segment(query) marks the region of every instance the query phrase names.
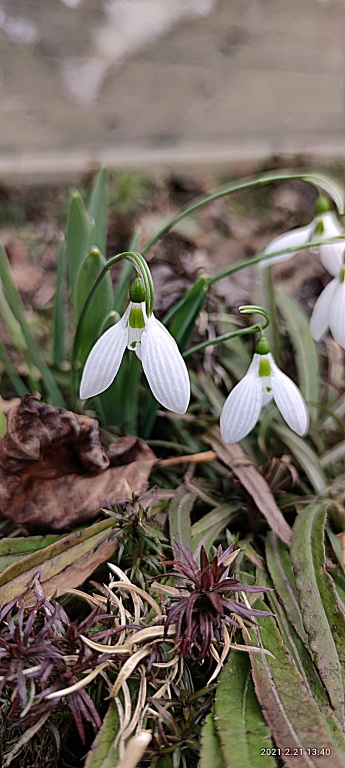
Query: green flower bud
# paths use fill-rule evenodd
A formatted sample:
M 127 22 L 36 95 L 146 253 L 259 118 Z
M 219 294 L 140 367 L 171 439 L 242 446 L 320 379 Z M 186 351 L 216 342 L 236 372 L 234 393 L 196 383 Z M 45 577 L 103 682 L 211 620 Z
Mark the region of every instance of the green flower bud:
M 255 353 L 262 355 L 267 355 L 270 351 L 270 347 L 268 342 L 264 335 L 263 334 L 257 342 L 255 348 Z
M 131 284 L 129 294 L 130 292 L 130 300 L 135 303 L 140 303 L 145 301 L 146 297 L 145 289 L 143 282 L 140 277 L 136 277 Z
M 321 215 L 328 212 L 332 209 L 332 206 L 330 201 L 329 198 L 319 194 L 318 198 L 315 205 L 315 215 Z

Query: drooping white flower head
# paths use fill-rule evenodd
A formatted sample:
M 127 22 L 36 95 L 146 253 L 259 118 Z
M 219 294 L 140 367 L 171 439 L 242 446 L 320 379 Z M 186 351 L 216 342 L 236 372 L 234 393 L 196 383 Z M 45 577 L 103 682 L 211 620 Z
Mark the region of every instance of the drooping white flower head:
M 337 343 L 345 350 L 345 267 L 341 267 L 338 277 L 334 278 L 323 290 L 317 300 L 312 313 L 310 321 L 310 330 L 315 341 L 320 341 L 325 335 L 329 329 Z
M 233 389 L 225 402 L 220 419 L 220 429 L 223 440 L 227 443 L 239 442 L 250 433 L 258 421 L 262 407 L 273 399 L 286 422 L 291 429 L 301 436 L 307 433 L 309 426 L 309 415 L 303 396 L 293 381 L 279 369 L 269 351 L 269 345 L 263 336 L 256 345 L 255 352 L 253 359 L 245 376 Z
M 266 267 L 270 265 L 288 260 L 295 256 L 300 247 L 313 240 L 320 241 L 345 234 L 345 232 L 335 213 L 329 209 L 329 203 L 321 196 L 316 204 L 316 214 L 313 220 L 309 224 L 289 231 L 273 239 L 266 247 L 264 253 L 267 254 L 285 250 L 291 248 L 295 248 L 295 251 L 284 253 L 271 259 L 265 259 L 259 263 L 259 267 Z M 319 253 L 321 261 L 326 270 L 333 276 L 337 275 L 342 263 L 342 256 L 344 249 L 344 242 L 337 243 L 325 243 L 312 249 Z
M 145 300 L 145 292 L 139 277 L 132 284 L 130 294 L 131 300 L 124 314 L 117 324 L 106 331 L 95 344 L 88 357 L 84 368 L 80 388 L 80 399 L 85 399 L 98 395 L 109 387 L 118 372 L 126 347 L 137 354 L 142 363 L 145 374 L 154 397 L 166 408 L 177 413 L 185 413 L 188 407 L 190 396 L 190 383 L 186 365 L 174 339 L 162 323 L 152 315 L 147 318 Z

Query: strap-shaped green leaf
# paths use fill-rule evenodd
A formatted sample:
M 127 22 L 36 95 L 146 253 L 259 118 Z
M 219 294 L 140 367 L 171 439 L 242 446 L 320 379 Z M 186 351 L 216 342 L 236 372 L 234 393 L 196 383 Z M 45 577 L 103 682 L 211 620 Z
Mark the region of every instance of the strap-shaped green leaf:
M 181 543 L 190 551 L 192 551 L 192 536 L 190 514 L 196 498 L 196 494 L 187 490 L 183 484 L 176 491 L 173 498 L 169 504 L 168 512 L 170 539 L 174 551 L 174 555 L 177 559 L 181 560 L 181 553 L 174 547 L 174 539 Z
M 111 701 L 101 727 L 86 758 L 85 764 L 85 768 L 115 768 L 119 758 L 118 749 L 115 745 L 115 739 L 120 727 L 119 715 L 115 703 Z
M 208 286 L 208 282 L 206 278 L 199 278 L 189 291 L 185 295 L 181 300 L 166 316 L 163 321 L 166 325 L 173 316 L 172 322 L 169 325 L 169 330 L 182 350 L 185 349 L 187 343 L 193 331 L 196 320 L 204 304 Z
M 212 711 L 206 718 L 201 733 L 200 768 L 226 768 L 226 764 L 223 757 L 220 741 L 216 731 L 214 716 Z
M 317 417 L 318 409 L 316 404 L 319 400 L 319 383 L 320 379 L 319 360 L 316 345 L 311 335 L 309 328 L 309 322 L 306 316 L 294 298 L 281 291 L 276 289 L 275 296 L 278 307 L 284 319 L 287 331 L 291 339 L 296 355 L 296 363 L 298 375 L 298 384 L 307 402 L 314 404 L 308 406 L 313 419 Z
M 238 514 L 242 507 L 241 503 L 227 503 L 216 507 L 206 514 L 192 526 L 192 546 L 193 556 L 197 558 L 199 554 L 202 545 L 205 549 L 208 555 L 212 545 L 218 539 L 220 535 L 229 524 Z
M 57 264 L 55 300 L 53 332 L 53 363 L 57 366 L 65 360 L 66 350 L 65 348 L 66 342 L 67 300 L 67 268 L 66 245 L 63 241 L 59 248 Z
M 44 536 L 42 535 L 13 538 L 4 538 L 0 540 L 0 573 L 6 569 L 7 567 L 20 560 L 24 557 L 40 550 L 59 540 L 62 536 L 54 534 Z
M 289 620 L 305 645 L 309 642 L 304 627 L 299 603 L 298 594 L 291 562 L 288 549 L 278 537 L 271 531 L 267 534 L 265 546 L 267 567 L 273 582 L 274 588 L 283 604 Z
M 216 726 L 222 747 L 226 768 L 260 768 L 264 766 L 276 766 L 276 761 L 272 753 L 274 746 L 271 739 L 270 732 L 266 724 L 255 693 L 251 675 L 249 659 L 246 653 L 232 650 L 219 678 L 219 682 L 216 695 L 215 710 Z
M 89 252 L 90 245 L 90 236 L 92 225 L 80 194 L 76 191 L 72 195 L 69 206 L 67 218 L 66 241 L 67 266 L 68 270 L 69 285 L 71 290 L 73 306 L 75 306 L 75 292 L 78 273 L 82 263 Z
M 261 705 L 265 719 L 270 727 L 273 739 L 280 750 L 284 765 L 300 768 L 317 768 L 320 764 L 319 758 L 312 754 L 312 750 L 329 750 L 332 768 L 343 768 L 345 761 L 345 737 L 334 718 L 331 726 L 321 711 L 287 649 L 273 618 L 268 617 L 259 620 L 260 630 L 249 628 L 249 636 L 244 634 L 245 643 L 270 651 L 273 656 L 263 653 L 250 653 L 251 664 L 256 694 Z M 264 609 L 266 604 L 259 600 L 255 602 L 255 608 Z
M 326 519 L 328 500 L 322 499 L 307 506 L 297 518 L 294 525 L 291 549 L 291 558 L 296 580 L 304 626 L 308 635 L 315 662 L 327 691 L 336 716 L 343 727 L 345 723 L 344 693 L 345 677 L 345 617 L 338 602 L 334 584 L 325 567 L 324 530 Z
M 327 485 L 327 481 L 325 476 L 319 459 L 317 455 L 305 440 L 291 430 L 286 425 L 275 423 L 273 427 L 275 433 L 279 436 L 282 441 L 291 452 L 304 470 L 312 486 L 316 492 L 322 491 Z
M 95 178 L 92 188 L 88 208 L 89 218 L 95 222 L 95 229 L 93 235 L 93 241 L 89 246 L 96 246 L 104 256 L 106 252 L 107 226 L 108 220 L 108 206 L 107 183 L 107 172 L 105 167 L 101 167 Z
M 112 309 L 113 301 L 113 297 L 111 277 L 109 272 L 107 272 L 95 292 L 91 300 L 84 318 L 79 350 L 79 359 L 83 363 L 99 335 L 99 332 L 105 317 Z M 105 265 L 106 261 L 103 255 L 98 248 L 93 248 L 86 257 L 81 265 L 78 273 L 75 291 L 75 298 L 76 318 L 79 319 L 86 300 L 91 288 Z
M 40 348 L 33 335 L 27 320 L 23 303 L 20 294 L 15 285 L 12 277 L 10 265 L 4 247 L 0 243 L 0 277 L 6 298 L 14 316 L 20 326 L 30 357 L 31 363 L 37 366 L 41 374 L 43 386 L 50 401 L 56 405 L 61 406 L 65 405 L 64 399 L 51 371 L 43 358 Z

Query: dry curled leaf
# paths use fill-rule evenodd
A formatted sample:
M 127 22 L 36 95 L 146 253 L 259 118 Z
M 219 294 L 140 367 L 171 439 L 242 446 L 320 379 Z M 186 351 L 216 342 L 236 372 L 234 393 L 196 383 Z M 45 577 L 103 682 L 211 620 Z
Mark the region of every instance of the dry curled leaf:
M 97 420 L 40 402 L 31 397 L 27 396 L 9 410 L 7 416 L 7 433 L 0 442 L 0 512 L 20 524 L 53 530 L 65 530 L 83 522 L 94 519 L 103 505 L 146 491 L 148 478 L 156 459 L 150 448 L 139 438 L 126 437 L 119 440 L 109 451 L 109 457 L 101 444 Z

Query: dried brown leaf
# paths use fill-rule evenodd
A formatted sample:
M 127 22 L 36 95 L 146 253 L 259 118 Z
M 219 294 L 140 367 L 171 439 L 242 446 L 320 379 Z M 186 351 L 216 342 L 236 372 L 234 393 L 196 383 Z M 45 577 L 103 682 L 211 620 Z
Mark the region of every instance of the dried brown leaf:
M 65 530 L 83 522 L 94 519 L 104 505 L 129 497 L 134 493 L 139 494 L 146 490 L 148 478 L 156 459 L 150 448 L 139 438 L 126 437 L 121 439 L 106 453 L 101 444 L 97 420 L 40 402 L 31 397 L 27 396 L 9 410 L 7 416 L 8 424 L 7 433 L 0 442 L 0 511 L 6 516 L 23 525 L 38 527 L 45 530 Z M 117 463 L 113 468 L 108 465 Z

